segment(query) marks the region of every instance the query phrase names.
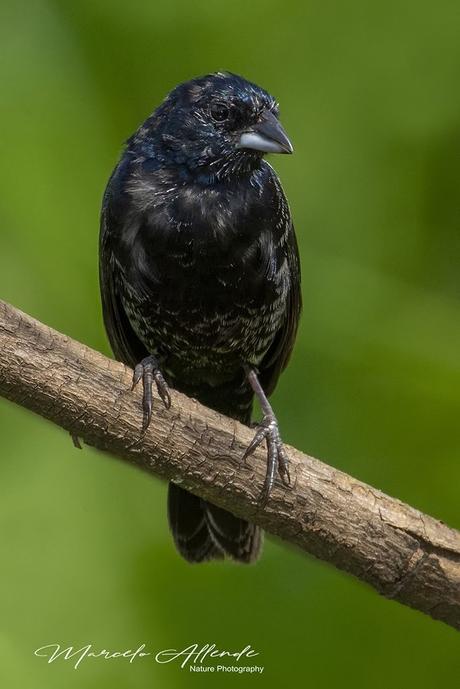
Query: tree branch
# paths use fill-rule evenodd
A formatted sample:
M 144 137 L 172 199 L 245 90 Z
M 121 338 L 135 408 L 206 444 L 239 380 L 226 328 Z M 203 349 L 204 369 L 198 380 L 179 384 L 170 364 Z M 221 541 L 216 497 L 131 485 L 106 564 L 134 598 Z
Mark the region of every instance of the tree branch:
M 0 394 L 83 438 L 87 444 L 106 451 L 137 465 L 149 473 L 174 481 L 192 492 L 260 525 L 266 530 L 370 584 L 380 593 L 419 610 L 460 630 L 460 533 L 405 504 L 331 467 L 292 448 L 288 448 L 292 485 L 290 489 L 277 482 L 266 508 L 257 507 L 266 466 L 264 451 L 259 450 L 243 464 L 241 457 L 252 437 L 250 429 L 207 408 L 174 391 L 169 412 L 157 401 L 150 429 L 143 436 L 140 431 L 142 419 L 140 391 L 131 392 L 132 370 L 53 330 L 0 301 Z

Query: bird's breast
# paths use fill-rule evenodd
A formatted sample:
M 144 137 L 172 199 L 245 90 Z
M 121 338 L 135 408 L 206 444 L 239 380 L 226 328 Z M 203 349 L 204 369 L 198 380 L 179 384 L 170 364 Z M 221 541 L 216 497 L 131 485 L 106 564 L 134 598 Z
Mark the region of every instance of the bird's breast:
M 206 370 L 209 377 L 213 371 L 230 372 L 244 360 L 256 364 L 268 349 L 283 319 L 289 285 L 289 276 L 285 250 L 285 229 L 280 221 L 279 200 L 270 196 L 262 197 L 259 188 L 248 187 L 242 193 L 188 188 L 173 191 L 145 208 L 139 225 L 124 235 L 129 238 L 129 246 L 124 246 L 122 290 L 125 309 L 136 332 L 149 349 L 162 347 L 177 369 L 182 358 L 195 370 Z

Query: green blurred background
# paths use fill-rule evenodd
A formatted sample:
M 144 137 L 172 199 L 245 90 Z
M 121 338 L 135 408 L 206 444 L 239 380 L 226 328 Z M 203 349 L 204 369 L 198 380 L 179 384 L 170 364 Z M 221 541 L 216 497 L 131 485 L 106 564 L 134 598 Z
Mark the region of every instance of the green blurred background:
M 460 293 L 459 286 L 460 244 L 460 12 L 458 2 L 333 0 L 241 2 L 122 0 L 20 0 L 3 3 L 0 20 L 1 129 L 0 142 L 0 297 L 48 324 L 101 351 L 109 353 L 101 319 L 97 279 L 98 213 L 104 187 L 124 141 L 176 83 L 209 71 L 228 68 L 268 88 L 281 102 L 282 120 L 295 145 L 295 156 L 273 159 L 290 201 L 300 241 L 303 269 L 304 313 L 295 355 L 273 398 L 286 441 L 455 526 L 460 528 Z M 253 644 L 266 671 L 262 677 L 217 676 L 217 683 L 367 688 L 448 686 L 459 684 L 460 638 L 452 629 L 377 595 L 361 583 L 278 542 L 268 541 L 261 563 L 251 569 L 220 563 L 191 568 L 175 554 L 165 520 L 165 485 L 87 448 L 77 453 L 66 433 L 1 400 L 0 512 L 3 559 L 0 574 L 0 683 L 7 688 L 183 687 L 212 679 L 149 661 L 86 661 L 77 672 L 66 662 L 49 665 L 32 655 L 35 648 L 51 642 L 123 649 L 145 642 L 151 650 L 211 641 L 228 650 Z

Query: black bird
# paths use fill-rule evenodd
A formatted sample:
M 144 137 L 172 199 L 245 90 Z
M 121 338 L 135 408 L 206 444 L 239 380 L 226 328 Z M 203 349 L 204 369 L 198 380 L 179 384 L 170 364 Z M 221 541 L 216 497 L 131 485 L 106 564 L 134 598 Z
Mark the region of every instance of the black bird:
M 100 241 L 100 284 L 105 326 L 115 357 L 135 369 L 133 386 L 143 380 L 144 430 L 150 423 L 153 381 L 164 404 L 170 406 L 168 384 L 224 414 L 249 425 L 254 394 L 261 404 L 263 418 L 244 457 L 248 457 L 264 439 L 267 446 L 267 472 L 261 499 L 266 502 L 277 471 L 284 483 L 289 484 L 288 463 L 276 420 L 268 399 L 292 351 L 301 308 L 300 271 L 297 245 L 288 205 L 277 175 L 263 157 L 265 153 L 292 153 L 292 146 L 278 119 L 278 104 L 265 90 L 235 74 L 215 73 L 178 85 L 128 141 L 124 152 L 109 181 L 103 200 Z M 169 522 L 177 549 L 187 561 L 196 562 L 226 557 L 245 563 L 254 561 L 261 551 L 261 529 L 191 494 L 171 483 L 168 498 Z

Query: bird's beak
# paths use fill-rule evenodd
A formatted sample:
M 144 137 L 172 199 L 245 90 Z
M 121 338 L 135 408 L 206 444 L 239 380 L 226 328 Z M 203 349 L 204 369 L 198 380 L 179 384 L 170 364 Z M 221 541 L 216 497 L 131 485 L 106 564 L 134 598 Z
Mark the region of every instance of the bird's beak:
M 285 131 L 279 121 L 271 111 L 265 110 L 262 115 L 260 120 L 254 127 L 242 133 L 237 147 L 256 150 L 266 153 L 293 153 L 293 147 Z

